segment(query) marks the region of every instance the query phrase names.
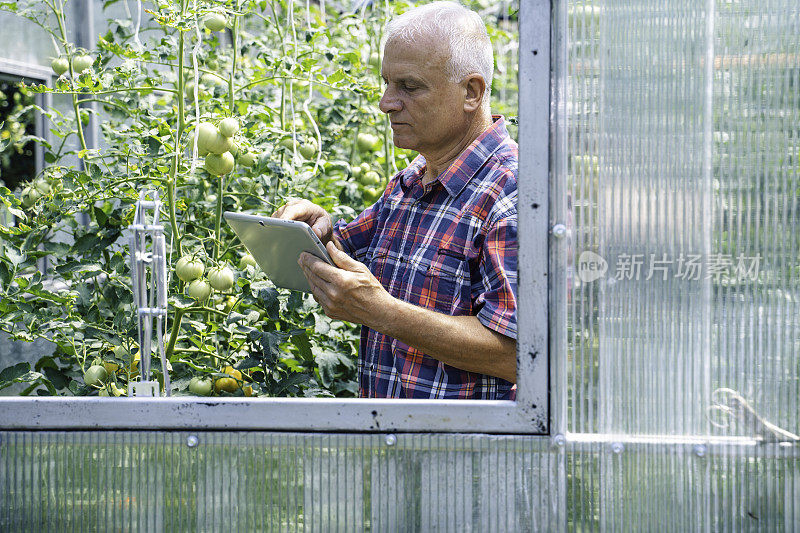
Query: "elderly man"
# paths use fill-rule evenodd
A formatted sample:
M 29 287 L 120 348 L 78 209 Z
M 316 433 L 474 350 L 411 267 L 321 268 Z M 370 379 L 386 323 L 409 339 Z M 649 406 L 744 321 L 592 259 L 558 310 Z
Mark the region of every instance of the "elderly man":
M 334 225 L 328 212 L 306 200 L 294 200 L 281 207 L 273 216 L 308 222 L 326 245 L 337 269 L 306 253 L 299 260 L 316 299 L 330 317 L 362 324 L 359 364 L 360 395 L 364 397 L 513 399 L 516 370 L 517 146 L 507 133 L 503 118 L 490 115 L 489 98 L 493 66 L 492 47 L 479 15 L 452 2 L 437 2 L 413 9 L 393 20 L 387 27 L 381 74 L 386 85 L 379 108 L 390 117 L 395 146 L 415 150 L 420 154 L 409 166 L 392 178 L 380 199 L 350 223 L 340 220 Z

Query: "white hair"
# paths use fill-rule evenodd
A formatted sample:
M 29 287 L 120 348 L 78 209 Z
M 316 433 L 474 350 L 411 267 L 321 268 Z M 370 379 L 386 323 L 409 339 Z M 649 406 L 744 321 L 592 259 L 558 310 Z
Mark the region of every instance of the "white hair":
M 446 74 L 451 82 L 458 83 L 468 76 L 476 73 L 482 76 L 486 85 L 482 106 L 488 110 L 494 66 L 492 46 L 485 26 L 479 15 L 455 2 L 446 0 L 415 7 L 388 22 L 384 38 L 386 43 L 395 40 L 412 43 L 422 35 L 429 35 L 443 40 L 448 45 L 450 56 L 446 66 Z

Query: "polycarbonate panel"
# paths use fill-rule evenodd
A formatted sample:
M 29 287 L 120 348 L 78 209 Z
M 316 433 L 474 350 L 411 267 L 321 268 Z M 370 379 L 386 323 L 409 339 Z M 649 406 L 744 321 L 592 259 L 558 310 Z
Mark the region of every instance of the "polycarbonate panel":
M 555 530 L 562 521 L 557 514 L 559 452 L 553 453 L 548 438 L 475 435 L 400 434 L 396 435 L 239 433 L 87 432 L 3 432 L 0 441 L 0 530 L 9 531 L 238 531 L 514 531 Z
M 568 427 L 571 432 L 673 435 L 757 435 L 760 428 L 721 411 L 716 390 L 724 387 L 740 395 L 757 416 L 795 434 L 799 433 L 800 359 L 800 212 L 797 205 L 800 192 L 800 6 L 796 0 L 626 0 L 556 2 L 556 35 L 566 34 L 555 79 L 567 88 L 559 97 L 553 166 L 566 172 L 572 241 L 569 260 L 574 266 L 568 297 Z
M 0 529 L 7 531 L 71 530 L 184 531 L 519 531 L 593 530 L 690 531 L 797 530 L 800 525 L 797 500 L 800 495 L 800 449 L 776 444 L 733 443 L 570 441 L 564 447 L 542 437 L 408 434 L 391 435 L 238 433 L 0 432 Z
M 797 448 L 778 445 L 738 444 L 723 444 L 661 443 L 655 441 L 647 443 L 591 442 L 574 442 L 567 445 L 568 511 L 567 523 L 570 530 L 639 531 L 797 531 L 800 526 L 798 499 L 800 495 L 800 453 Z

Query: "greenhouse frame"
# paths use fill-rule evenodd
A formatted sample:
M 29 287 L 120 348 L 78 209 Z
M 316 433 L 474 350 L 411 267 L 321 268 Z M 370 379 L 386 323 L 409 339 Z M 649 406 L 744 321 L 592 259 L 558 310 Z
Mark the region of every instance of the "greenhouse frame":
M 0 404 L 0 530 L 275 531 L 564 531 L 569 530 L 800 531 L 800 100 L 800 6 L 793 0 L 623 0 L 522 0 L 498 11 L 517 13 L 519 41 L 511 56 L 518 61 L 519 223 L 517 394 L 515 401 L 326 398 L 1 396 Z M 0 77 L 54 85 L 47 42 L 12 14 L 0 11 Z M 75 42 L 89 50 L 105 16 L 101 0 L 72 0 Z M 0 339 L 0 368 L 42 355 L 45 345 Z M 96 143 L 100 134 L 93 120 L 86 142 Z M 40 168 L 45 162 L 40 149 L 34 155 Z M 48 108 L 51 95 L 44 93 L 40 105 Z

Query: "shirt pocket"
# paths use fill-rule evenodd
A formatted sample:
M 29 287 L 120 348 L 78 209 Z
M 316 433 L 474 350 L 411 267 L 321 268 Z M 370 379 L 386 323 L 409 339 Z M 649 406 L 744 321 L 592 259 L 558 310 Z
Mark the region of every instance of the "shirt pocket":
M 463 310 L 458 312 L 463 307 L 462 296 L 464 284 L 468 284 L 469 276 L 468 271 L 467 258 L 463 251 L 455 248 L 445 247 L 440 247 L 432 259 L 424 275 L 423 286 L 421 293 L 421 304 L 426 307 L 450 314 L 464 314 Z
M 389 279 L 385 279 L 389 274 L 387 266 L 388 256 L 388 251 L 384 249 L 377 249 L 373 254 L 370 260 L 369 268 L 372 273 L 381 283 L 384 287 L 388 287 Z

